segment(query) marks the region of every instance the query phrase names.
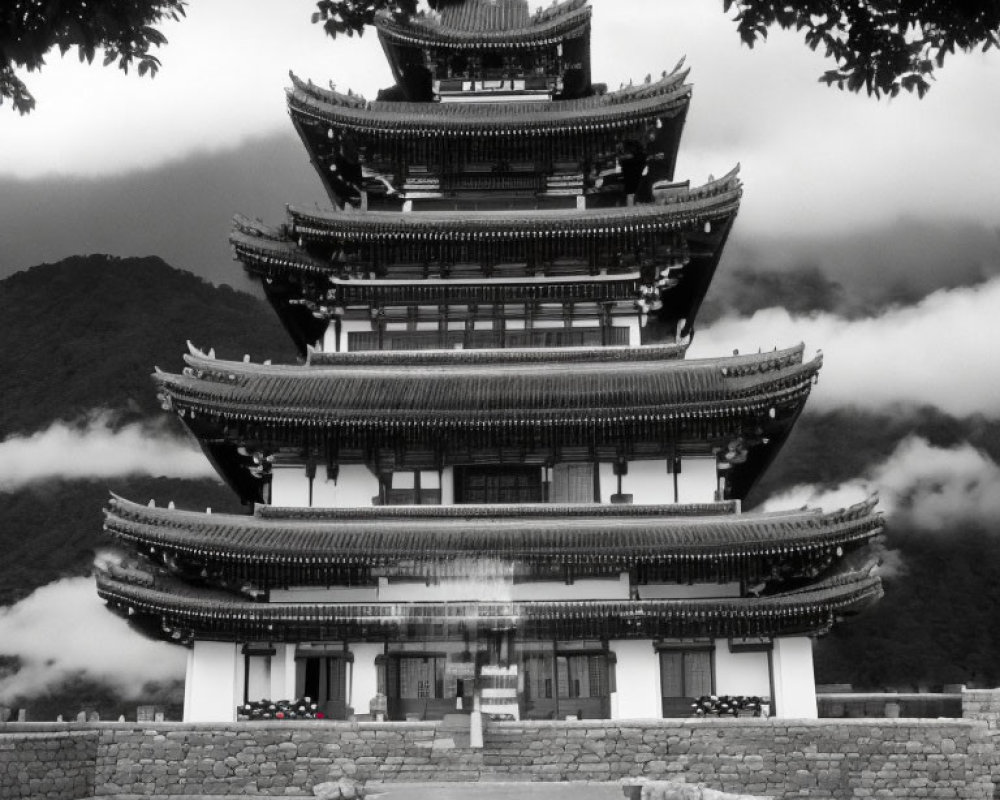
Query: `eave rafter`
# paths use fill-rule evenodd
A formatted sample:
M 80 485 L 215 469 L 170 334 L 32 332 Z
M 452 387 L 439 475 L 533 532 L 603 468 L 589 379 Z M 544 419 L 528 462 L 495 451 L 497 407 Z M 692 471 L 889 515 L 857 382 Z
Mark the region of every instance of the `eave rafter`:
M 874 512 L 874 499 L 826 515 L 816 510 L 774 514 L 681 515 L 669 507 L 648 506 L 622 511 L 591 506 L 546 509 L 524 506 L 507 509 L 508 513 L 480 519 L 473 529 L 462 508 L 442 507 L 407 517 L 382 513 L 357 513 L 352 518 L 306 519 L 201 513 L 143 506 L 114 496 L 106 512 L 105 531 L 141 553 L 182 558 L 217 569 L 225 567 L 258 584 L 275 585 L 291 571 L 312 583 L 335 584 L 336 570 L 349 565 L 373 568 L 405 564 L 422 575 L 428 569 L 439 575 L 457 562 L 469 559 L 514 563 L 561 564 L 628 570 L 642 564 L 683 569 L 688 578 L 697 574 L 716 580 L 756 577 L 782 563 L 805 565 L 832 561 L 882 532 L 882 517 Z
M 103 573 L 98 575 L 98 593 L 111 607 L 131 617 L 147 618 L 163 636 L 184 642 L 194 638 L 227 641 L 375 640 L 469 635 L 507 629 L 527 638 L 649 639 L 698 636 L 741 637 L 825 633 L 839 616 L 860 611 L 883 595 L 879 577 L 850 573 L 820 582 L 809 588 L 761 598 L 624 601 L 432 602 L 396 603 L 263 603 L 228 599 L 215 593 L 192 591 L 177 593 L 123 582 Z

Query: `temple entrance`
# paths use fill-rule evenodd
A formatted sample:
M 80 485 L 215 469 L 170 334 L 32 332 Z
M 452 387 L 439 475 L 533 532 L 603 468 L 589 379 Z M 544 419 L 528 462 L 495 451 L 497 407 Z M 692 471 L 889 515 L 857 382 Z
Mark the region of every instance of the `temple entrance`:
M 393 721 L 416 720 L 440 720 L 447 714 L 464 713 L 472 710 L 475 690 L 476 664 L 484 657 L 471 651 L 461 642 L 435 642 L 423 644 L 403 645 L 402 649 L 386 653 L 376 659 L 379 691 L 386 696 L 388 719 Z
M 712 651 L 709 646 L 701 648 L 678 648 L 662 649 L 659 654 L 662 707 L 663 717 L 686 717 L 692 714 L 692 705 L 698 697 L 713 694 Z
M 342 649 L 327 649 L 322 646 L 300 648 L 296 654 L 296 698 L 309 697 L 327 719 L 344 720 L 348 715 L 348 702 L 352 665 L 352 655 Z
M 581 719 L 606 719 L 611 717 L 610 696 L 614 689 L 614 664 L 612 655 L 597 642 L 521 642 L 519 658 L 521 717 L 525 719 L 564 719 L 570 715 Z

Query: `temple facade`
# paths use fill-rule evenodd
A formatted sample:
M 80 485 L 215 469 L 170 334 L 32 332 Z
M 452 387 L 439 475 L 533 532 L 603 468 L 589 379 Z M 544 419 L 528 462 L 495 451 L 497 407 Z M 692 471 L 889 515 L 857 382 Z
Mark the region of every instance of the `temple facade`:
M 139 626 L 189 648 L 185 720 L 234 721 L 254 701 L 309 697 L 328 718 L 435 719 L 454 712 L 533 719 L 686 717 L 704 695 L 754 696 L 766 714 L 816 717 L 811 640 L 882 595 L 878 577 L 846 567 L 883 527 L 871 501 L 841 511 L 744 512 L 741 503 L 786 440 L 822 365 L 800 347 L 701 360 L 684 358 L 696 317 L 736 215 L 742 190 L 736 169 L 696 187 L 674 178 L 675 162 L 692 89 L 682 65 L 613 92 L 591 80 L 589 5 L 572 0 L 531 13 L 525 0 L 463 0 L 403 20 L 381 15 L 375 25 L 397 83 L 373 101 L 292 77 L 287 99 L 292 121 L 330 198 L 329 208 L 291 208 L 275 227 L 237 216 L 231 238 L 236 256 L 260 284 L 302 355 L 297 365 L 226 361 L 192 346 L 183 373 L 154 375 L 164 408 L 178 414 L 249 511 L 245 516 L 189 511 L 111 498 L 105 527 L 130 556 L 97 577 L 100 596 Z

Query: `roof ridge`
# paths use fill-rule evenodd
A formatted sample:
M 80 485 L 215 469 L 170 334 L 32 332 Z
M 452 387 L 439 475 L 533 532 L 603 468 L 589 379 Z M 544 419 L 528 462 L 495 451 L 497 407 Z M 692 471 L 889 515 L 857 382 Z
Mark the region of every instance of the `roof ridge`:
M 655 81 L 631 85 L 622 89 L 575 99 L 525 102 L 437 103 L 409 101 L 367 101 L 359 96 L 343 101 L 344 95 L 296 79 L 286 93 L 291 112 L 310 113 L 317 119 L 356 127 L 383 128 L 408 134 L 425 126 L 483 128 L 483 123 L 496 123 L 502 134 L 504 126 L 518 129 L 549 125 L 585 130 L 588 123 L 601 126 L 627 124 L 636 116 L 655 116 L 689 100 L 693 88 L 684 82 L 690 71 L 669 73 Z
M 786 348 L 765 353 L 738 354 L 694 359 L 682 359 L 659 358 L 656 363 L 682 371 L 708 370 L 719 369 L 723 377 L 732 378 L 772 371 L 791 366 L 808 367 L 817 360 L 803 364 L 804 344 L 800 343 Z M 380 364 L 362 364 L 338 365 L 334 362 L 323 364 L 266 364 L 217 358 L 192 345 L 190 352 L 183 356 L 185 363 L 211 373 L 261 374 L 267 372 L 278 374 L 296 374 L 314 379 L 337 370 L 342 374 L 356 371 L 364 374 L 384 369 Z M 455 369 L 467 369 L 485 365 L 472 363 L 466 355 L 484 352 L 476 350 L 439 351 L 444 359 L 446 354 L 454 354 L 448 360 L 456 361 Z M 596 360 L 584 366 L 619 371 L 625 365 L 633 362 L 614 360 Z M 651 350 L 650 355 L 666 355 L 665 348 L 658 345 L 647 345 Z M 534 371 L 535 364 L 546 360 L 541 358 L 539 362 L 510 366 L 513 375 L 519 366 Z M 596 356 L 609 348 L 592 347 L 579 350 L 588 350 Z M 558 356 L 563 348 L 552 348 L 545 355 Z M 413 370 L 426 369 L 428 365 L 415 365 Z M 573 369 L 579 369 L 582 362 L 573 362 Z M 630 347 L 630 351 L 645 352 L 638 348 Z M 445 368 L 449 365 L 434 365 Z

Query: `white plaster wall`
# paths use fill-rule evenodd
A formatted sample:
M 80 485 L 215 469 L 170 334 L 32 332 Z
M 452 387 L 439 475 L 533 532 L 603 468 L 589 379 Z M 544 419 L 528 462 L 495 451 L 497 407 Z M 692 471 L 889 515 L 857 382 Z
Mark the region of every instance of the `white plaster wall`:
M 343 320 L 341 326 L 341 333 L 339 350 L 342 352 L 348 351 L 349 335 L 352 332 L 368 332 L 372 331 L 372 326 L 370 321 L 364 320 Z
M 640 460 L 628 462 L 628 474 L 623 476 L 623 493 L 632 493 L 634 504 L 664 504 L 673 502 L 673 476 L 667 473 L 665 460 Z
M 379 490 L 378 478 L 364 465 L 341 465 L 337 481 L 328 480 L 325 466 L 318 466 L 312 485 L 312 507 L 370 507 Z M 273 468 L 271 486 L 271 501 L 272 505 L 299 508 L 309 507 L 309 482 L 304 465 L 279 465 Z M 405 481 L 407 474 L 412 486 L 413 473 L 400 473 L 399 479 Z M 437 481 L 436 471 L 428 480 Z
M 337 483 L 327 478 L 326 466 L 318 466 L 315 477 L 313 481 L 313 506 L 318 507 L 334 507 L 336 504 L 337 490 Z
M 641 339 L 641 322 L 637 313 L 635 317 L 629 317 L 624 320 L 629 330 L 629 345 L 634 347 L 642 344 Z M 620 325 L 620 318 L 616 316 L 616 324 Z
M 404 471 L 406 472 L 394 472 L 392 478 L 392 489 L 413 489 L 415 485 L 415 476 L 413 472 Z
M 673 476 L 667 472 L 666 459 L 651 459 L 649 460 L 636 460 L 628 462 L 628 473 L 621 476 L 622 480 L 622 494 L 633 494 L 633 504 L 665 504 L 674 502 L 673 483 Z M 617 494 L 618 477 L 614 472 L 614 463 L 602 461 L 599 465 L 601 503 L 610 503 L 612 495 Z
M 627 719 L 660 718 L 662 714 L 659 680 L 659 660 L 650 640 L 611 640 L 608 647 L 617 657 L 616 672 L 616 692 L 612 697 L 611 719 Z
M 276 652 L 271 661 L 271 700 L 287 699 L 292 700 L 296 699 L 296 679 L 295 644 L 275 644 Z
M 455 478 L 454 477 L 454 467 L 444 467 L 441 473 L 441 505 L 454 505 L 455 500 L 454 491 Z
M 305 587 L 291 587 L 287 589 L 271 589 L 269 597 L 271 603 L 293 603 L 376 602 L 378 598 L 378 592 L 376 587 L 354 587 L 324 588 L 303 586 Z
M 421 486 L 423 490 L 434 489 L 440 489 L 441 477 L 440 473 L 436 470 L 423 470 L 420 472 Z
M 797 718 L 814 719 L 818 717 L 812 654 L 812 640 L 808 637 L 778 637 L 773 640 L 772 658 L 774 691 L 774 705 L 772 713 L 783 718 Z
M 238 667 L 242 670 L 242 660 L 236 643 L 204 641 L 196 640 L 189 656 L 185 688 L 184 722 L 235 722 L 237 704 L 242 700 L 238 692 Z
M 677 475 L 678 495 L 678 503 L 697 503 L 712 502 L 715 498 L 715 493 L 717 488 L 716 459 L 712 457 L 686 457 L 681 459 L 681 472 Z
M 351 684 L 349 690 L 349 703 L 356 714 L 369 714 L 369 702 L 377 694 L 377 674 L 375 662 L 376 657 L 382 654 L 384 650 L 384 645 L 376 643 L 352 643 L 348 647 L 354 658 L 351 675 Z
M 318 466 L 313 483 L 313 507 L 372 507 L 372 498 L 378 496 L 379 486 L 377 477 L 364 465 L 340 465 L 337 481 L 328 480 L 326 476 L 326 467 Z M 285 505 L 276 499 L 271 499 L 274 505 Z M 303 480 L 305 480 L 303 467 Z
M 579 579 L 570 584 L 559 581 L 537 581 L 516 584 L 509 579 L 443 580 L 436 584 L 429 585 L 418 581 L 396 582 L 380 582 L 377 600 L 381 602 L 452 601 L 476 601 L 569 600 L 599 599 L 616 600 L 627 600 L 629 596 L 628 574 L 624 573 L 617 578 L 599 579 Z
M 242 658 L 247 666 L 247 685 L 244 691 L 238 691 L 238 696 L 245 696 L 250 702 L 272 698 L 271 689 L 271 658 L 266 656 L 251 656 L 243 654 Z
M 563 600 L 594 599 L 627 600 L 629 596 L 629 581 L 627 573 L 622 573 L 618 579 L 611 578 L 603 579 L 579 579 L 570 584 L 552 581 L 537 581 L 514 584 L 512 588 L 512 600 Z
M 187 652 L 185 677 L 183 709 L 183 719 L 187 720 L 193 708 L 193 697 L 192 697 L 194 685 L 193 677 L 194 671 L 194 648 L 190 648 Z
M 272 469 L 271 484 L 271 501 L 272 505 L 300 508 L 309 507 L 309 481 L 306 476 L 305 467 L 299 465 L 287 466 L 277 465 Z
M 337 348 L 336 321 L 331 319 L 328 323 L 323 336 L 318 344 L 324 352 L 335 352 Z
M 771 691 L 769 658 L 767 652 L 730 652 L 728 639 L 717 639 L 715 643 L 715 685 L 717 695 L 738 695 L 770 697 Z
M 611 502 L 611 496 L 617 492 L 617 483 L 618 477 L 614 473 L 614 465 L 609 462 L 602 462 L 598 463 L 599 473 L 600 502 L 606 504 Z
M 740 597 L 740 582 L 730 582 L 728 583 L 705 583 L 695 584 L 659 583 L 642 584 L 637 587 L 641 599 L 684 599 Z

